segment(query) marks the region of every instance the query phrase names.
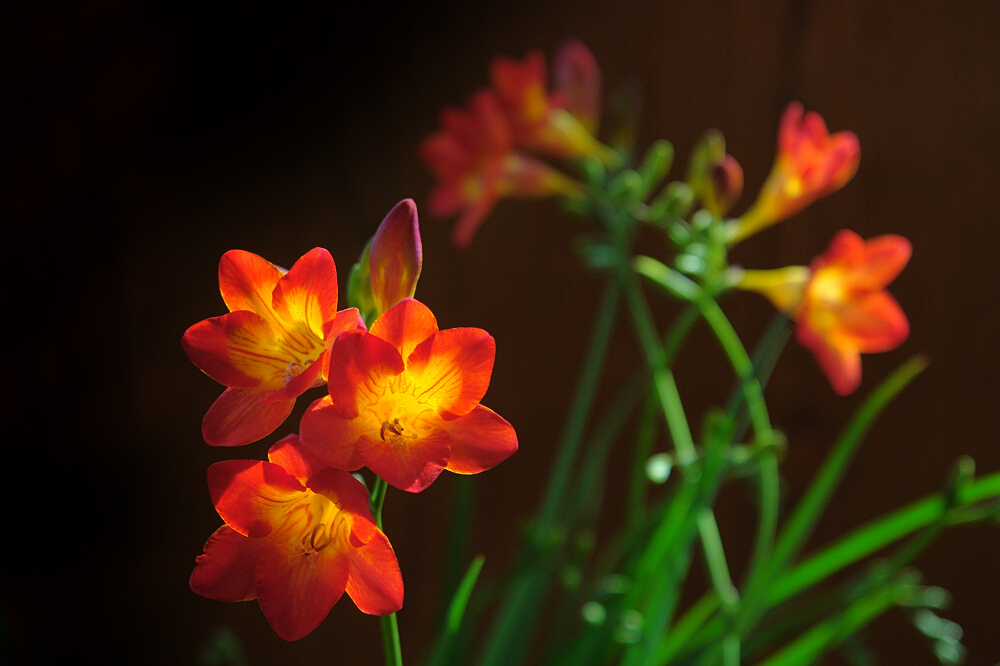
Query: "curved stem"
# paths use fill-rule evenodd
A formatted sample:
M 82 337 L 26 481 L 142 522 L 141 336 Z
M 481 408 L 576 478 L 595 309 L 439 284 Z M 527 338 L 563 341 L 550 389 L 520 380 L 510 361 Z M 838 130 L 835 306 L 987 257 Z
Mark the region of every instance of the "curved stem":
M 383 528 L 382 521 L 382 509 L 387 488 L 387 483 L 380 477 L 376 476 L 370 496 L 370 505 L 376 524 L 380 530 Z

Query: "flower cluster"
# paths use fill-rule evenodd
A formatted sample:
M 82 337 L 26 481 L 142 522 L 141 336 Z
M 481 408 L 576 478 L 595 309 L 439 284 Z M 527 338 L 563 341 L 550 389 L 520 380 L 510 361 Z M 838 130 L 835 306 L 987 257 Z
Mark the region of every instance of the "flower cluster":
M 840 230 L 825 253 L 814 259 L 809 267 L 792 266 L 770 271 L 756 270 L 739 271 L 738 288 L 762 293 L 796 322 L 796 336 L 800 343 L 813 352 L 837 395 L 848 395 L 858 388 L 861 380 L 860 354 L 896 349 L 908 337 L 909 327 L 903 311 L 885 288 L 903 269 L 911 256 L 911 244 L 902 236 L 886 235 L 865 241 L 852 231 Z M 795 101 L 788 106 L 779 125 L 778 151 L 774 166 L 754 204 L 739 218 L 727 223 L 727 241 L 731 245 L 795 213 L 816 200 L 842 188 L 856 173 L 860 158 L 859 140 L 852 132 L 840 132 L 830 135 L 822 118 L 816 112 L 803 113 L 803 106 Z
M 491 65 L 491 88 L 475 92 L 464 109 L 446 109 L 441 116 L 441 130 L 423 141 L 420 148 L 421 156 L 440 182 L 430 196 L 430 210 L 436 216 L 461 215 L 452 235 L 457 247 L 467 247 L 482 222 L 499 199 L 505 197 L 582 196 L 583 189 L 580 183 L 526 152 L 566 160 L 592 157 L 608 164 L 618 164 L 619 155 L 594 137 L 599 121 L 601 87 L 600 72 L 594 57 L 583 44 L 573 41 L 564 45 L 557 55 L 554 68 L 555 89 L 548 92 L 544 56 L 538 51 L 530 52 L 522 62 L 504 56 L 496 58 Z
M 300 422 L 300 430 L 271 447 L 267 461 L 231 460 L 214 464 L 207 473 L 212 500 L 225 524 L 209 539 L 190 579 L 191 588 L 198 594 L 222 601 L 258 600 L 266 618 L 281 638 L 294 641 L 313 631 L 345 591 L 362 612 L 380 615 L 395 613 L 403 604 L 403 583 L 395 554 L 371 509 L 367 489 L 351 472 L 366 465 L 387 484 L 415 493 L 424 489 L 445 469 L 468 475 L 494 467 L 517 450 L 517 436 L 508 422 L 479 403 L 489 386 L 495 351 L 493 338 L 480 328 L 439 329 L 430 308 L 413 299 L 423 260 L 415 204 L 405 199 L 388 214 L 352 272 L 348 309 L 338 310 L 338 286 L 334 261 L 327 250 L 315 247 L 286 272 L 254 254 L 232 250 L 223 256 L 219 268 L 220 289 L 230 313 L 194 324 L 182 337 L 183 349 L 201 370 L 227 387 L 204 418 L 204 441 L 215 446 L 237 446 L 258 440 L 274 432 L 289 415 L 297 397 L 311 388 L 327 386 L 327 395 L 314 401 Z

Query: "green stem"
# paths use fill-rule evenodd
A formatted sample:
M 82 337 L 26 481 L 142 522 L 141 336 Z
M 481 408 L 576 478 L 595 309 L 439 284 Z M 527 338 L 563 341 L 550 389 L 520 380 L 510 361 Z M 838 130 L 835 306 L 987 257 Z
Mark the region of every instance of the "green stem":
M 703 535 L 702 544 L 711 580 L 714 588 L 724 611 L 731 615 L 737 612 L 739 604 L 739 596 L 733 583 L 729 572 L 728 565 L 714 515 L 711 509 L 703 509 L 699 515 L 699 531 Z
M 370 505 L 376 524 L 380 530 L 383 528 L 382 519 L 382 510 L 387 488 L 387 483 L 377 475 L 370 495 Z
M 402 666 L 401 646 L 398 629 L 398 623 L 396 613 L 379 617 L 383 642 L 386 666 Z M 381 531 L 383 527 L 382 518 L 382 511 L 387 487 L 387 483 L 380 477 L 376 476 L 369 498 L 370 506 L 377 526 Z
M 402 661 L 401 646 L 399 637 L 397 616 L 396 613 L 380 616 L 380 623 L 384 649 L 386 666 L 402 666 Z
M 730 362 L 740 382 L 750 415 L 758 445 L 771 445 L 774 441 L 774 435 L 759 380 L 753 374 L 753 364 L 738 335 L 716 301 L 711 299 L 702 299 L 699 304 L 702 314 L 714 333 Z M 746 590 L 752 593 L 766 572 L 771 555 L 777 527 L 779 504 L 779 477 L 776 453 L 772 447 L 761 452 L 759 467 L 760 471 L 761 510 L 756 542 L 750 562 Z M 731 617 L 730 630 L 724 639 L 723 648 L 724 664 L 731 661 L 732 632 L 738 612 L 728 608 Z M 723 609 L 727 607 L 723 598 Z
M 543 500 L 536 526 L 536 537 L 543 537 L 551 529 L 564 494 L 576 453 L 582 439 L 585 426 L 591 410 L 615 322 L 621 292 L 620 281 L 615 277 L 610 277 L 605 286 L 584 364 L 577 385 L 572 404 L 558 449 L 554 470 Z
M 667 364 L 667 358 L 659 342 L 659 337 L 646 301 L 637 280 L 629 267 L 626 265 L 621 267 L 622 281 L 635 329 L 647 361 L 653 374 L 653 381 L 677 455 L 679 463 L 686 466 L 693 462 L 696 457 L 695 448 L 690 429 L 673 375 Z

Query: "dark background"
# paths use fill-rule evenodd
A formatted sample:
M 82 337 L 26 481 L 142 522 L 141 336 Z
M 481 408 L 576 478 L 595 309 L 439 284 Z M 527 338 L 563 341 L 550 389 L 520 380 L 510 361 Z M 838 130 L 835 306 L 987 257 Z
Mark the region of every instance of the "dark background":
M 997 109 L 1000 102 L 1000 5 L 994 2 L 706 2 L 582 3 L 576 2 L 438 3 L 395 10 L 385 3 L 312 12 L 109 0 L 89 3 L 13 2 L 1 9 L 3 208 L 8 285 L 3 396 L 8 442 L 0 662 L 47 663 L 68 655 L 95 655 L 103 663 L 193 663 L 218 627 L 229 628 L 243 644 L 252 664 L 382 663 L 377 620 L 361 615 L 345 596 L 315 633 L 291 645 L 274 636 L 255 603 L 225 604 L 196 597 L 186 586 L 194 558 L 219 522 L 204 485 L 207 465 L 231 457 L 263 457 L 270 443 L 294 428 L 307 399 L 273 437 L 236 451 L 209 448 L 200 441 L 200 419 L 221 389 L 186 360 L 178 342 L 186 326 L 224 312 L 215 271 L 222 252 L 241 247 L 287 267 L 314 245 L 328 247 L 342 278 L 385 213 L 401 198 L 412 196 L 423 211 L 433 180 L 415 155 L 419 140 L 437 129 L 437 113 L 486 84 L 490 57 L 541 48 L 549 58 L 565 37 L 587 42 L 601 64 L 607 88 L 633 75 L 645 84 L 641 146 L 663 136 L 675 144 L 680 165 L 705 127 L 719 127 L 746 174 L 745 209 L 771 167 L 779 112 L 793 98 L 822 113 L 832 130 L 852 129 L 862 141 L 861 169 L 848 188 L 737 248 L 733 261 L 760 268 L 807 262 L 844 226 L 867 237 L 892 231 L 912 239 L 915 257 L 891 288 L 910 318 L 912 336 L 898 351 L 865 358 L 862 389 L 848 399 L 835 397 L 807 351 L 791 344 L 767 390 L 773 419 L 790 441 L 784 472 L 786 500 L 798 498 L 837 432 L 868 390 L 912 353 L 927 352 L 932 365 L 881 418 L 863 447 L 812 544 L 819 547 L 855 526 L 941 487 L 954 459 L 968 452 L 984 473 L 1000 468 L 995 432 L 997 392 Z M 449 247 L 450 222 L 422 217 L 425 266 L 418 293 L 445 326 L 479 326 L 496 336 L 499 356 L 485 403 L 516 425 L 522 446 L 517 455 L 479 479 L 472 548 L 487 555 L 484 579 L 495 579 L 509 562 L 549 467 L 600 288 L 600 278 L 580 268 L 568 241 L 582 228 L 554 204 L 505 201 L 499 205 L 466 253 Z M 390 490 L 384 518 L 408 587 L 400 622 L 405 656 L 418 657 L 434 633 L 452 478 L 447 474 L 420 496 Z M 963 625 L 972 665 L 1000 661 L 1000 532 L 983 526 L 950 531 L 917 560 L 928 584 L 946 586 L 956 598 L 945 616 Z M 682 396 L 693 415 L 725 399 L 729 369 L 705 335 L 690 342 L 676 368 Z M 874 624 L 871 637 L 884 664 L 935 664 L 904 614 L 895 610 Z M 727 548 L 738 562 L 752 540 L 756 513 L 738 484 L 722 493 L 719 520 Z M 741 294 L 723 303 L 745 340 L 755 340 L 772 314 L 769 303 Z M 613 387 L 639 362 L 629 328 L 621 325 L 607 375 Z M 662 326 L 677 309 L 651 294 Z M 623 478 L 629 458 L 614 457 L 608 478 Z M 622 512 L 613 492 L 608 525 Z M 650 237 L 643 250 L 662 253 L 662 243 Z

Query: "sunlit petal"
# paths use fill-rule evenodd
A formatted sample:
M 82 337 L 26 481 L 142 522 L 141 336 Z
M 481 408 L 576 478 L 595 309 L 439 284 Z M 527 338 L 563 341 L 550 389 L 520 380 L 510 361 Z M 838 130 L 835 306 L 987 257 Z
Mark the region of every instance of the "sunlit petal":
M 508 422 L 491 410 L 478 404 L 472 411 L 457 419 L 444 422 L 443 426 L 451 438 L 451 453 L 446 468 L 450 471 L 463 474 L 475 474 L 491 468 L 502 462 L 515 452 L 518 447 L 517 437 L 513 428 Z
M 270 434 L 282 424 L 294 407 L 295 399 L 264 402 L 270 392 L 253 389 L 229 388 L 212 404 L 203 421 L 202 430 L 204 441 L 213 446 L 237 446 L 256 441 Z

